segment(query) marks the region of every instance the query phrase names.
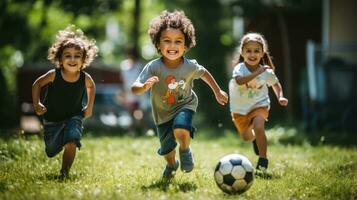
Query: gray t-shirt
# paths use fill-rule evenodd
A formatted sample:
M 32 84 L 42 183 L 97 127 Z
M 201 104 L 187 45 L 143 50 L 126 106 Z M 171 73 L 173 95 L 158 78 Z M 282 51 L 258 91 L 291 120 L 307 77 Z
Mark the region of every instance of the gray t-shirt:
M 239 76 L 244 77 L 252 74 L 243 62 L 235 66 L 233 71 L 232 78 L 229 83 L 230 107 L 230 111 L 234 113 L 238 113 L 244 115 L 245 115 L 255 108 L 260 107 L 270 107 L 270 101 L 268 93 L 268 88 L 278 82 L 278 79 L 274 73 L 272 69 L 268 69 L 246 84 L 242 85 L 238 85 L 236 82 L 235 77 Z
M 165 66 L 161 58 L 153 60 L 146 65 L 140 74 L 136 81 L 143 83 L 145 83 L 147 79 L 153 76 L 157 76 L 159 78 L 159 82 L 154 84 L 150 91 L 152 110 L 155 123 L 158 125 L 162 124 L 170 120 L 182 109 L 188 109 L 196 111 L 198 104 L 198 98 L 192 89 L 194 80 L 200 78 L 204 73 L 206 71 L 204 67 L 198 64 L 195 60 L 190 60 L 184 57 L 184 63 L 177 68 L 171 69 Z

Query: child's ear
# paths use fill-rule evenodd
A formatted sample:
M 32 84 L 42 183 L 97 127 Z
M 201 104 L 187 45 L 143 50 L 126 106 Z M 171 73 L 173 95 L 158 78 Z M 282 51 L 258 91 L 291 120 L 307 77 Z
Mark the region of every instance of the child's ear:
M 156 46 L 157 51 L 160 55 L 161 54 L 161 50 L 160 50 L 159 46 Z

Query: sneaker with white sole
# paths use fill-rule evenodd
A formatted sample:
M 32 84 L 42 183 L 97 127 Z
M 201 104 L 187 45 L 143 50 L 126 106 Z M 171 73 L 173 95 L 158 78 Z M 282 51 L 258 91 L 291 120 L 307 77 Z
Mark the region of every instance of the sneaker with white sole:
M 194 161 L 192 152 L 190 148 L 186 149 L 181 150 L 181 148 L 179 152 L 179 153 L 181 165 L 181 170 L 186 173 L 188 173 L 192 171 L 194 167 Z
M 175 165 L 172 166 L 166 165 L 163 172 L 163 176 L 161 176 L 165 179 L 170 179 L 174 178 L 175 175 L 180 163 L 179 162 L 177 159 Z

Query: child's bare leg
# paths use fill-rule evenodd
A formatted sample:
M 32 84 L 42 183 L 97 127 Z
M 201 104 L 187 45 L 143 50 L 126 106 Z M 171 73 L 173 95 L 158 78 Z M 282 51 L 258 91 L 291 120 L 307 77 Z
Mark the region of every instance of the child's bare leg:
M 77 147 L 75 143 L 73 142 L 71 142 L 64 145 L 64 151 L 62 161 L 62 165 L 61 174 L 64 175 L 68 175 L 70 169 L 73 163 L 76 153 L 76 147 Z
M 253 149 L 255 154 L 258 155 L 259 155 L 259 151 L 256 141 L 256 136 L 254 130 L 252 129 L 253 125 L 251 125 L 245 132 L 240 135 L 243 140 L 244 141 L 248 142 L 252 142 L 253 144 Z
M 250 142 L 251 142 L 256 138 L 254 133 L 254 129 L 253 131 L 252 126 L 250 126 L 245 132 L 240 134 L 241 137 L 243 141 Z
M 256 116 L 253 120 L 254 134 L 255 132 L 256 141 L 259 151 L 259 157 L 266 158 L 267 156 L 267 140 L 265 132 L 265 120 L 264 118 L 260 116 Z
M 175 149 L 168 153 L 169 154 L 164 155 L 165 161 L 166 159 L 167 164 L 164 169 L 163 176 L 164 179 L 170 179 L 174 177 L 176 173 L 176 171 L 179 166 L 179 161 L 177 161 L 175 157 L 176 151 Z
M 176 163 L 175 154 L 176 156 L 176 151 L 175 149 L 173 150 L 167 154 L 165 155 L 164 156 L 165 159 L 168 165 L 171 166 L 175 165 Z
M 258 116 L 253 119 L 254 132 L 256 137 L 256 142 L 258 149 L 259 157 L 256 168 L 257 170 L 255 175 L 260 176 L 264 178 L 271 178 L 271 174 L 266 171 L 268 167 L 267 150 L 267 140 L 265 132 L 265 120 L 262 116 Z
M 181 165 L 181 169 L 182 171 L 187 173 L 192 171 L 194 167 L 194 162 L 192 153 L 190 147 L 191 138 L 190 133 L 188 130 L 179 128 L 175 128 L 177 129 L 174 129 L 174 135 L 176 139 L 179 143 L 180 145 L 179 149 L 179 153 Z
M 177 128 L 175 129 L 174 130 L 174 135 L 180 146 L 180 150 L 184 149 L 188 149 L 190 144 L 191 139 L 189 131 L 185 129 Z

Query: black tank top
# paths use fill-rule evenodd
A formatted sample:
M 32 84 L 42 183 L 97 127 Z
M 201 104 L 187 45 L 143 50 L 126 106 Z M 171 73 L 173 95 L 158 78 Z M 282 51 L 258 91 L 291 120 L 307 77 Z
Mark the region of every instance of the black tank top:
M 64 80 L 61 74 L 61 70 L 56 68 L 55 74 L 55 78 L 53 82 L 48 86 L 48 91 L 43 104 L 47 107 L 47 111 L 44 115 L 44 120 L 52 122 L 57 122 L 65 120 L 76 115 L 83 115 L 82 111 L 83 107 L 82 101 L 85 94 L 85 73 L 81 70 L 79 79 L 75 82 L 68 82 Z

